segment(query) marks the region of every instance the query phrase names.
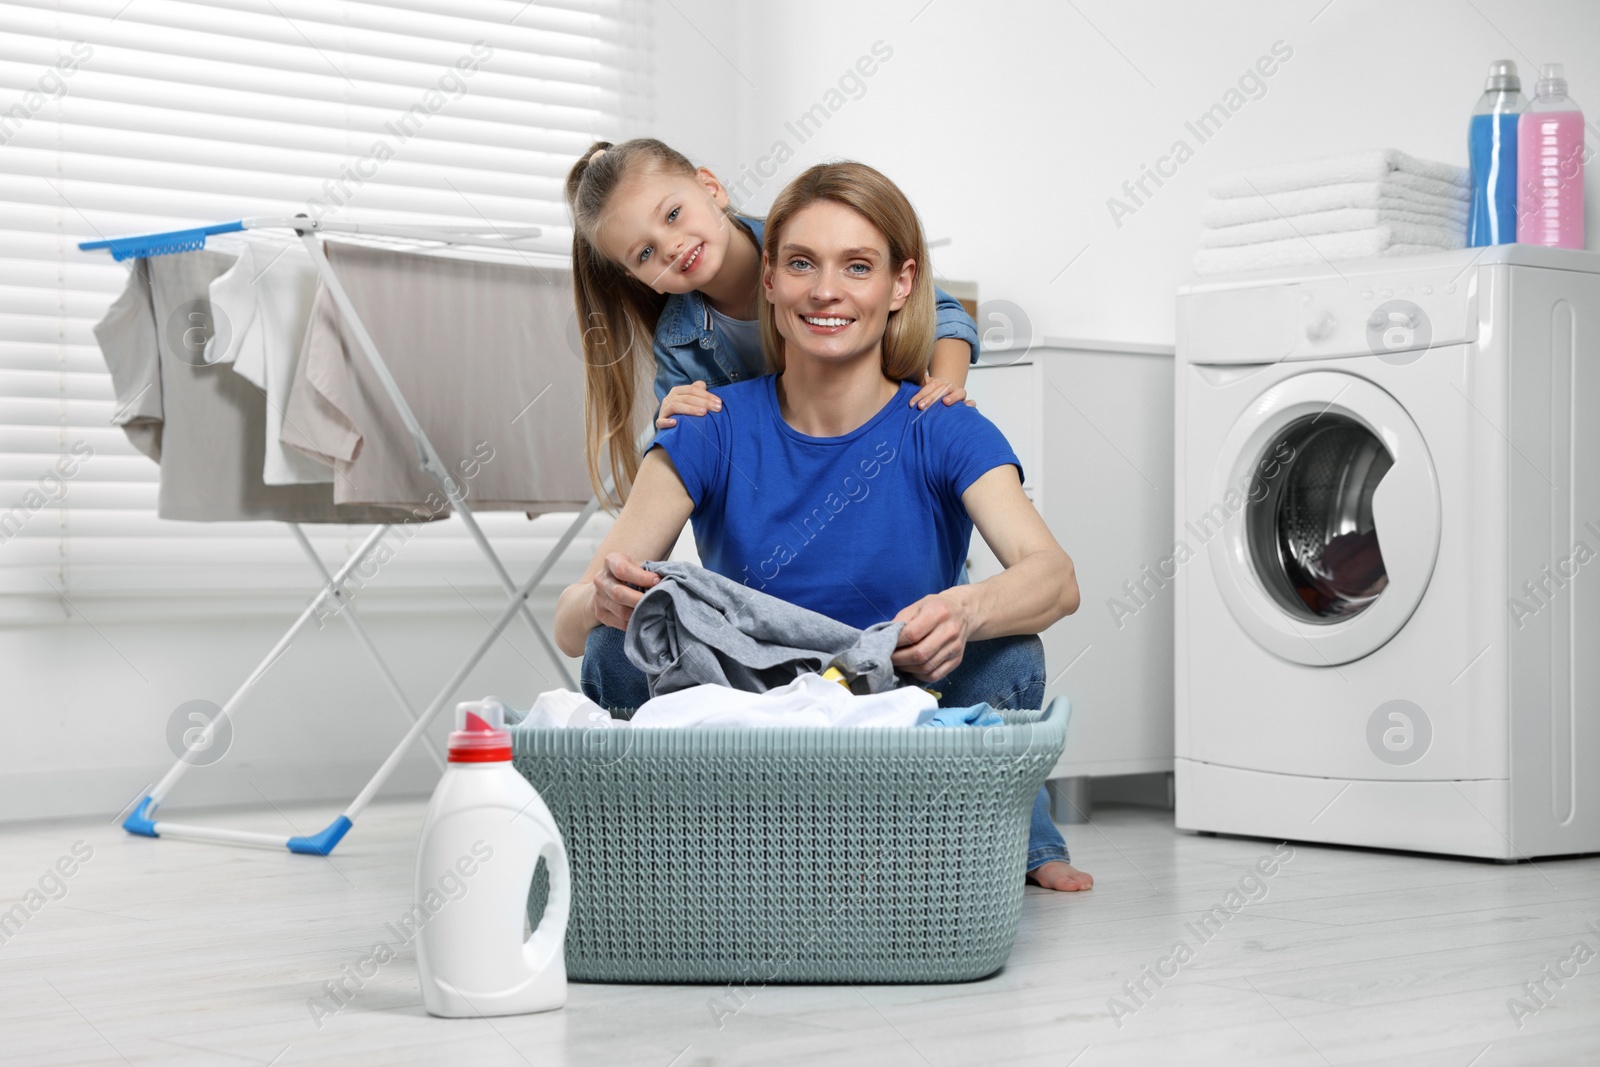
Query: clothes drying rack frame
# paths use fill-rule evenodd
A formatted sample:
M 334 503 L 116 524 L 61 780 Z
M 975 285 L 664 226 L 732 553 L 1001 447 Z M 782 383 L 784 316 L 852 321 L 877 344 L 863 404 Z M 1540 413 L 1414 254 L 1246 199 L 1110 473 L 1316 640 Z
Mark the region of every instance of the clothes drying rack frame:
M 598 495 L 590 497 L 522 586 L 517 586 L 479 525 L 462 492 L 414 414 L 326 256 L 321 254 L 318 234 L 399 240 L 409 252 L 441 248 L 501 249 L 525 254 L 524 242 L 542 236 L 540 227 L 394 225 L 313 219 L 305 215 L 293 217 L 250 217 L 198 227 L 79 243 L 80 250 L 106 250 L 118 261 L 200 250 L 212 236 L 245 231 L 289 230 L 304 243 L 334 304 L 400 416 L 416 448 L 418 465 L 446 494 L 509 600 L 484 636 L 420 715 L 411 705 L 357 615 L 343 584 L 392 528 L 379 524 L 332 575 L 297 523 L 285 524 L 324 581 L 320 590 L 214 717 L 187 744 L 186 749 L 162 779 L 136 800 L 121 824 L 128 833 L 157 838 L 165 836 L 202 842 L 284 848 L 294 853 L 327 856 L 333 851 L 396 768 L 516 616 L 521 615 L 570 688 L 575 687 L 568 669 L 526 602 L 600 506 Z M 198 763 L 194 754 L 206 751 L 262 676 L 331 599 L 377 667 L 392 696 L 412 721 L 409 730 L 349 805 L 324 829 L 311 835 L 282 835 L 155 819 L 155 812 L 187 770 Z M 427 744 L 436 763 L 444 763 L 432 741 Z

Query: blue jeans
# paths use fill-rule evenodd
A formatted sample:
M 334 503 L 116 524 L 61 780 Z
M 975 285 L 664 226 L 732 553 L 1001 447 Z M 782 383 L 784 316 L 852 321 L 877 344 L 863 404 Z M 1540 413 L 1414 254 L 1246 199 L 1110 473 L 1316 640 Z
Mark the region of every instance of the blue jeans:
M 1042 708 L 1045 685 L 1045 663 L 1042 643 L 1037 636 L 1027 635 L 968 642 L 959 668 L 933 685 L 941 694 L 940 707 L 966 707 L 985 702 L 996 708 Z M 606 709 L 636 709 L 650 698 L 644 674 L 628 660 L 623 650 L 624 631 L 603 624 L 589 631 L 580 672 L 582 693 Z M 1055 860 L 1069 862 L 1069 854 L 1063 838 L 1050 816 L 1047 788 L 1042 786 L 1032 808 L 1026 871 Z

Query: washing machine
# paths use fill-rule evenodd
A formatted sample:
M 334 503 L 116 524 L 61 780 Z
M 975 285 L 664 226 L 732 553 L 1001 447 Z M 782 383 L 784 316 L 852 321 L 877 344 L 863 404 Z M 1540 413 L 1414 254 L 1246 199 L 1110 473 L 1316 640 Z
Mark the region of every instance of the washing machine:
M 1180 829 L 1509 860 L 1600 851 L 1600 253 L 1512 245 L 1209 278 L 1180 289 L 1177 304 L 1174 549 L 1135 583 L 1150 596 L 1175 585 L 1175 822 Z

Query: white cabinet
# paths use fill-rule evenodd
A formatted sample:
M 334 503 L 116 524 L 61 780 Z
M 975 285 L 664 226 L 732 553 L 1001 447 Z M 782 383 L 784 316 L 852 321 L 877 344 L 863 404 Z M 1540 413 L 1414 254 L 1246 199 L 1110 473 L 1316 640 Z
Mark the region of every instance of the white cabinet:
M 1044 633 L 1048 680 L 1047 698 L 1066 694 L 1073 706 L 1065 751 L 1051 778 L 1171 771 L 1173 754 L 1173 588 L 1170 573 L 1173 521 L 1173 364 L 1172 349 L 1047 339 L 1014 365 L 974 367 L 969 375 L 968 394 L 1009 439 L 1024 465 L 1025 489 L 1075 563 L 1081 596 L 1080 609 Z M 971 579 L 978 582 L 1000 568 L 980 536 L 974 536 L 970 559 Z

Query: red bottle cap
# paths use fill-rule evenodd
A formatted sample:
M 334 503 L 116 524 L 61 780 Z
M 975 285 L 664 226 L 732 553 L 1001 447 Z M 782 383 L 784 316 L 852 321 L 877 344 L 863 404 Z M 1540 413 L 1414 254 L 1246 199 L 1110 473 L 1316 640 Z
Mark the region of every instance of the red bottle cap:
M 487 762 L 510 761 L 512 757 L 510 734 L 504 727 L 504 707 L 496 699 L 459 704 L 456 709 L 457 728 L 449 737 L 448 761 L 453 762 Z

